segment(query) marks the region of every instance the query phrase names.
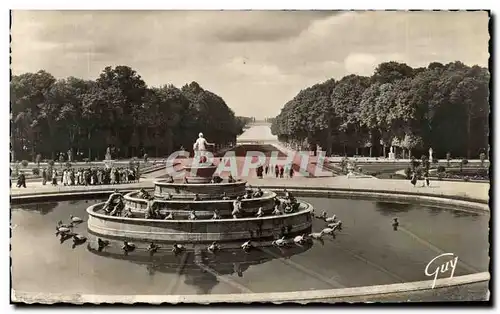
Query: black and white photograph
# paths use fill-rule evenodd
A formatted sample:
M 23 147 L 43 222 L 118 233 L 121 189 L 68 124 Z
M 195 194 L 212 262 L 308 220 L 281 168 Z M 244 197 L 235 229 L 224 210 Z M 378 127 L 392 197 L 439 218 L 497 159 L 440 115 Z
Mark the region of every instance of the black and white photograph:
M 490 188 L 493 147 L 491 136 L 492 88 L 490 10 L 405 10 L 63 10 L 11 9 L 10 19 L 9 137 L 10 197 L 10 301 L 15 304 L 246 304 L 400 304 L 490 302 L 491 259 Z

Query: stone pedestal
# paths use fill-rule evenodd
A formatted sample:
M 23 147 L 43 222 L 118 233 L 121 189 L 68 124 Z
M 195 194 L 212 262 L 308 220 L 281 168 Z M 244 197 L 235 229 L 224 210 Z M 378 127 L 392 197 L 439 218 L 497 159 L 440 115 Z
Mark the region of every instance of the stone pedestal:
M 388 155 L 388 159 L 392 160 L 396 159 L 395 157 L 395 153 L 394 146 L 391 146 L 390 149 L 390 151 Z
M 106 169 L 112 168 L 114 164 L 114 160 L 104 160 L 104 164 Z
M 209 166 L 196 166 L 190 165 L 192 166 L 185 166 L 184 169 L 186 172 L 186 179 L 187 179 L 189 183 L 195 183 L 199 184 L 204 183 L 208 183 L 211 181 L 212 177 L 217 169 L 217 166 L 213 165 Z

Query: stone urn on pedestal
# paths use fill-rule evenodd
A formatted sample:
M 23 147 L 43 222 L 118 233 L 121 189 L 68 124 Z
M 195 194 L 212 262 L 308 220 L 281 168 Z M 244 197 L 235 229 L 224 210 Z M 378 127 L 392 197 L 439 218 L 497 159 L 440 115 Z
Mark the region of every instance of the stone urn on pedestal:
M 109 146 L 106 150 L 105 158 L 104 163 L 106 168 L 112 168 L 114 161 L 112 160 L 111 153 L 111 149 Z
M 395 157 L 394 146 L 392 146 L 391 145 L 389 154 L 388 158 L 391 160 L 397 159 Z

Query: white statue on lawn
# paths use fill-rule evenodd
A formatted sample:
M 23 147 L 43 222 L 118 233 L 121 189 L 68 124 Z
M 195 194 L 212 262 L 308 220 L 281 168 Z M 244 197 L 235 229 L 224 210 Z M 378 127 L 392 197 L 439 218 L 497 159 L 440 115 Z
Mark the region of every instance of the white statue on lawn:
M 195 158 L 198 157 L 200 158 L 200 162 L 206 162 L 206 157 L 204 153 L 207 151 L 207 146 L 215 146 L 215 144 L 214 143 L 210 143 L 204 138 L 203 133 L 199 133 L 199 137 L 193 145 L 194 155 L 195 153 Z

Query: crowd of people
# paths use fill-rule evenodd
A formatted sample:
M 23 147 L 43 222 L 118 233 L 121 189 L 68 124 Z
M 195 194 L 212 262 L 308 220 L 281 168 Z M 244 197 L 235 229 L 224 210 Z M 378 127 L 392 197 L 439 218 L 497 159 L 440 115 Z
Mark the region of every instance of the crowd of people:
M 138 182 L 140 176 L 138 166 L 132 169 L 124 167 L 118 167 L 106 168 L 100 167 L 98 168 L 78 168 L 80 169 L 68 168 L 58 172 L 56 169 L 52 168 L 43 169 L 41 174 L 42 180 L 42 184 L 45 185 L 49 182 L 54 186 L 60 183 L 65 186 L 82 185 L 97 185 L 110 184 L 133 183 Z
M 257 177 L 262 179 L 264 176 L 274 176 L 277 178 L 293 178 L 295 172 L 292 166 L 293 165 L 276 165 L 273 167 L 272 165 L 266 164 L 266 166 L 259 166 L 257 169 Z

